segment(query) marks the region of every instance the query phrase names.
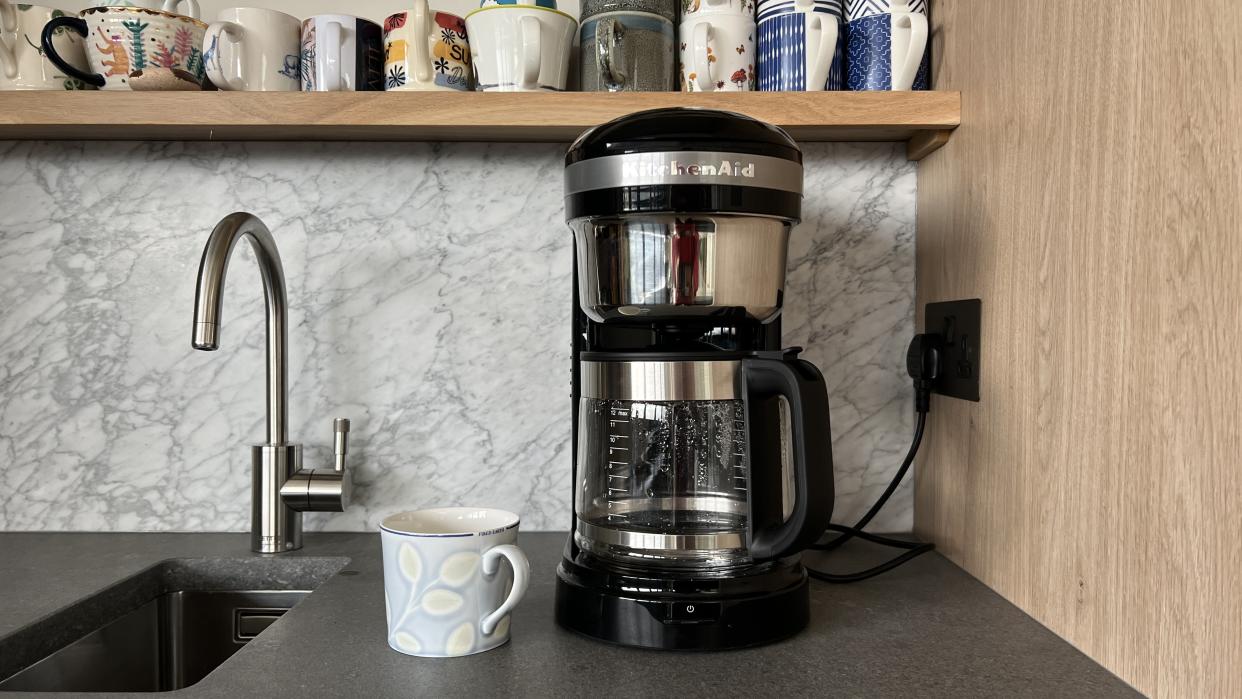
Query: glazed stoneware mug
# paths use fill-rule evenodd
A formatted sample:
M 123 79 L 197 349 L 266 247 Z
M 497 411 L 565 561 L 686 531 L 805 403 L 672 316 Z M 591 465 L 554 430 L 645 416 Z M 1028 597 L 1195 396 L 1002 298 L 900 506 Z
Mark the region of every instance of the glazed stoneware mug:
M 301 22 L 298 18 L 272 10 L 240 7 L 222 10 L 205 32 L 204 51 L 207 76 L 220 90 L 251 91 L 299 91 L 301 87 L 300 64 L 300 44 Z
M 929 31 L 925 0 L 873 0 L 847 0 L 847 12 L 850 19 L 847 25 L 847 83 L 850 90 L 927 90 L 930 86 L 930 78 L 928 42 Z
M 475 89 L 485 91 L 564 91 L 567 86 L 569 68 L 577 22 L 573 17 L 547 4 L 552 0 L 524 0 L 501 4 L 498 0 L 485 0 L 484 5 L 470 12 L 465 19 L 477 80 Z
M 510 614 L 528 590 L 529 562 L 515 543 L 519 525 L 519 516 L 499 509 L 452 507 L 393 514 L 382 521 L 381 530 L 388 643 L 395 651 L 421 657 L 456 657 L 488 651 L 506 643 L 510 637 Z
M 69 15 L 63 11 L 48 7 L 14 3 L 9 0 L 0 0 L 0 91 L 19 90 L 66 90 L 85 89 L 91 86 L 82 80 L 68 77 L 47 58 L 40 46 L 42 32 L 45 25 L 53 19 Z M 89 71 L 84 42 L 80 36 L 63 27 L 53 32 L 53 42 L 59 55 L 80 72 Z
M 384 89 L 383 71 L 384 65 L 382 27 L 368 20 L 348 15 L 328 14 L 308 18 L 302 23 L 300 59 L 303 91 L 380 91 Z
M 680 26 L 680 51 L 679 70 L 681 91 L 689 92 L 734 91 L 750 91 L 755 89 L 756 65 L 754 5 L 748 0 L 702 0 L 696 11 L 685 16 Z
M 202 89 L 205 73 L 202 46 L 207 24 L 193 17 L 172 12 L 180 3 L 168 0 L 162 10 L 130 6 L 93 7 L 82 11 L 78 17 L 57 17 L 48 22 L 43 29 L 41 45 L 47 58 L 68 76 L 106 90 L 185 90 L 196 91 Z M 60 54 L 55 40 L 57 29 L 66 28 L 85 38 L 90 72 L 78 70 Z M 197 10 L 197 5 L 190 0 L 187 4 L 192 12 Z
M 815 91 L 844 89 L 844 33 L 841 21 L 843 8 L 840 0 L 769 0 L 760 3 L 757 41 L 758 63 L 758 88 L 762 91 Z
M 473 73 L 464 18 L 446 12 L 432 11 L 425 0 L 421 0 L 411 10 L 394 14 L 386 18 L 384 26 L 385 56 L 385 89 L 390 91 L 411 90 L 471 90 Z
M 579 87 L 582 91 L 674 91 L 676 66 L 676 0 L 585 0 L 582 4 L 582 21 L 580 30 Z

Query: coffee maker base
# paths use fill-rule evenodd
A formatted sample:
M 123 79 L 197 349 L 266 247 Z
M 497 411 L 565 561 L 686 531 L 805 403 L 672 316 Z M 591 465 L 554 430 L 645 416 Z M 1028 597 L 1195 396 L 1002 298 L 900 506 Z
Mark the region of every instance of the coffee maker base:
M 556 618 L 559 625 L 595 639 L 627 646 L 666 650 L 724 650 L 764 645 L 793 636 L 805 628 L 809 620 L 809 599 L 808 576 L 800 563 L 782 564 L 775 570 L 738 586 L 738 580 L 698 581 L 703 588 L 716 588 L 708 594 L 701 590 L 689 593 L 676 591 L 677 584 L 655 593 L 650 580 L 634 579 L 631 586 L 615 575 L 611 582 L 629 590 L 624 593 L 588 584 L 576 578 L 573 570 L 582 568 L 564 560 L 559 568 L 556 595 Z M 777 589 L 762 589 L 764 582 L 778 583 Z

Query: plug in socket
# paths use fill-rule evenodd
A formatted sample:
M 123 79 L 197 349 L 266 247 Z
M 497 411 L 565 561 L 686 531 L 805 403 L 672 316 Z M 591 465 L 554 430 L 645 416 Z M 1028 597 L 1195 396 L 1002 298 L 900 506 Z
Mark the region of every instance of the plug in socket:
M 979 402 L 979 388 L 981 345 L 981 299 L 970 299 L 926 304 L 924 332 L 938 334 L 944 339 L 941 354 L 941 374 L 932 388 L 936 394 Z

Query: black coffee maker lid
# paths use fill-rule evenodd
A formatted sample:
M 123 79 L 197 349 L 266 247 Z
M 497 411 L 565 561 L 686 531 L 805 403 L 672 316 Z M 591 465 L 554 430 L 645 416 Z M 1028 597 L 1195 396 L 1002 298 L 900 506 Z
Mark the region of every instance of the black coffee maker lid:
M 781 129 L 744 115 L 724 111 L 689 108 L 671 108 L 638 112 L 601 125 L 584 133 L 572 144 L 566 156 L 565 199 L 567 221 L 587 217 L 651 213 L 716 213 L 767 216 L 796 221 L 800 220 L 803 179 L 802 154 L 796 143 Z

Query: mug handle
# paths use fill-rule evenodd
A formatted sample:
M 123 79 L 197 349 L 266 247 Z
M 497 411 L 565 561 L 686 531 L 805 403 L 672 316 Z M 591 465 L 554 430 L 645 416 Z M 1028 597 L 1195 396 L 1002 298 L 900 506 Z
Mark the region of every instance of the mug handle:
M 85 38 L 89 35 L 88 25 L 85 20 L 75 17 L 63 16 L 54 18 L 44 26 L 41 36 L 41 45 L 47 58 L 58 68 L 70 77 L 80 80 L 96 87 L 105 87 L 106 79 L 100 74 L 83 72 L 67 62 L 57 53 L 53 44 L 55 30 L 65 26 Z
M 807 34 L 807 46 L 809 51 L 811 34 L 818 36 L 819 43 L 813 62 L 807 71 L 807 81 L 805 87 L 806 91 L 824 91 L 835 59 L 839 28 L 838 23 L 834 17 L 811 16 Z
M 624 56 L 620 48 L 622 39 L 625 33 L 625 26 L 614 18 L 604 18 L 599 21 L 596 29 L 598 69 L 604 80 L 605 85 L 609 91 L 619 91 L 624 89 L 626 76 L 615 69 L 615 64 L 625 65 Z M 618 57 L 614 59 L 614 52 Z
M 511 544 L 501 544 L 485 551 L 482 557 L 482 571 L 485 577 L 495 575 L 499 569 L 500 558 L 508 558 L 514 574 L 513 586 L 508 596 L 497 610 L 484 616 L 480 623 L 480 630 L 485 635 L 490 635 L 494 632 L 499 621 L 511 612 L 523 598 L 528 590 L 530 566 L 527 558 L 520 548 Z
M 428 54 L 428 36 L 431 30 L 429 26 L 431 11 L 426 0 L 420 0 L 414 4 L 414 19 L 412 33 L 414 38 L 410 45 L 410 49 L 413 53 L 415 80 L 420 83 L 429 83 L 432 79 L 430 58 Z
M 714 91 L 714 84 L 710 78 L 710 62 L 708 58 L 708 39 L 711 26 L 710 22 L 704 21 L 695 25 L 692 32 L 693 66 L 696 75 L 695 80 L 701 92 Z
M 891 90 L 896 91 L 907 91 L 911 90 L 927 46 L 928 34 L 927 16 L 909 11 L 891 14 L 892 40 L 892 77 Z M 908 34 L 908 42 L 898 38 Z
M 324 24 L 324 35 L 317 48 L 315 58 L 316 63 L 315 67 L 316 73 L 320 78 L 316 87 L 316 91 L 326 92 L 331 91 L 343 91 L 342 75 L 340 69 L 342 45 L 342 25 L 338 22 L 331 21 Z
M 524 90 L 538 89 L 538 82 L 541 60 L 541 27 L 537 18 L 529 15 L 520 18 L 523 53 L 523 73 L 520 88 Z
M 246 90 L 246 83 L 240 69 L 243 63 L 242 52 L 243 27 L 233 22 L 221 21 L 210 24 L 204 35 L 204 46 L 212 46 L 216 41 L 217 50 L 205 67 L 208 78 L 219 88 L 229 90 L 242 91 Z M 223 44 L 228 44 L 231 59 L 229 63 L 237 77 L 231 78 L 225 74 L 221 57 Z
M 177 14 L 182 14 L 197 19 L 202 15 L 197 0 L 165 0 L 162 6 L 162 11 Z M 178 12 L 178 8 L 182 3 L 186 4 L 188 8 L 188 12 Z

